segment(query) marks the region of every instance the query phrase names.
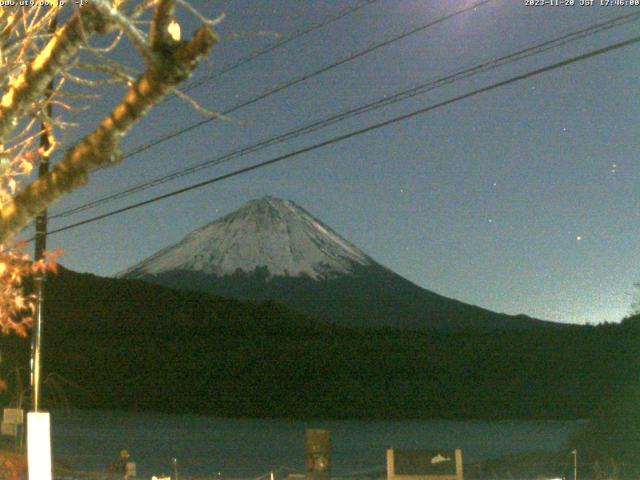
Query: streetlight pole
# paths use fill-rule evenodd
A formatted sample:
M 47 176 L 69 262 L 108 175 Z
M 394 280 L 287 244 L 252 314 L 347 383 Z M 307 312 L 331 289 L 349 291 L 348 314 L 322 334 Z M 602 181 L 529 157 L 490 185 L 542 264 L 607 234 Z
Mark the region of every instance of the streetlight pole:
M 577 449 L 573 449 L 571 453 L 573 454 L 574 460 L 574 480 L 577 480 Z

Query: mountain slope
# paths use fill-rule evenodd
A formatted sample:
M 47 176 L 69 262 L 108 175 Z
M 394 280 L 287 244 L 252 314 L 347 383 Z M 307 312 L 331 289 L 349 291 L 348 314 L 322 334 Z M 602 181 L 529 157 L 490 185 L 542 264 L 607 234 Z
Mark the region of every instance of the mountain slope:
M 269 197 L 247 203 L 241 208 L 193 232 L 177 244 L 166 248 L 119 275 L 124 278 L 137 278 L 174 288 L 193 289 L 232 298 L 251 300 L 272 300 L 281 302 L 311 317 L 350 327 L 378 326 L 447 331 L 468 330 L 521 329 L 541 325 L 557 325 L 520 315 L 514 316 L 500 314 L 444 297 L 414 284 L 381 265 L 293 202 Z
M 270 277 L 265 269 L 259 269 L 248 274 L 239 271 L 232 275 L 224 276 L 209 275 L 187 270 L 181 270 L 141 276 L 141 279 L 173 288 L 198 290 L 230 298 L 259 301 L 274 300 L 317 319 L 349 327 L 394 327 L 408 329 L 449 331 L 472 330 L 481 331 L 505 329 L 523 329 L 541 326 L 560 326 L 554 323 L 533 319 L 524 315 L 514 316 L 496 313 L 485 309 L 447 298 L 419 287 L 387 269 L 375 265 L 355 269 L 351 275 L 316 281 L 308 278 L 284 277 Z

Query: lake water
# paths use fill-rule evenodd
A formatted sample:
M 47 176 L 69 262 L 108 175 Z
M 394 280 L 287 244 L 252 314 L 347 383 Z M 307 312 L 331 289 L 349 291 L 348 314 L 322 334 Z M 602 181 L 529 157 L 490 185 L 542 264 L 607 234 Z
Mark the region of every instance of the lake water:
M 76 411 L 72 413 L 52 413 L 52 439 L 55 459 L 86 471 L 103 470 L 110 461 L 117 460 L 120 449 L 126 447 L 137 464 L 138 476 L 144 478 L 172 471 L 171 458 L 177 458 L 180 478 L 236 478 L 255 479 L 275 470 L 278 475 L 303 472 L 305 457 L 305 428 L 326 428 L 331 431 L 332 451 L 332 471 L 334 478 L 385 470 L 385 452 L 388 447 L 417 449 L 462 448 L 465 463 L 512 453 L 539 450 L 552 451 L 563 447 L 570 433 L 579 428 L 581 422 L 563 421 L 445 421 L 423 420 L 363 421 L 308 421 L 227 419 L 208 416 Z

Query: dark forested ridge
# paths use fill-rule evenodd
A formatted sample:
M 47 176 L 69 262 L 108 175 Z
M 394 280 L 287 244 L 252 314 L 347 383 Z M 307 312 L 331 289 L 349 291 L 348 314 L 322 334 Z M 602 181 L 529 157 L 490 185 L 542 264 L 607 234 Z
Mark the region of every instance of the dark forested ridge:
M 633 317 L 620 325 L 578 326 L 556 329 L 545 328 L 506 332 L 449 334 L 381 329 L 352 329 L 315 322 L 276 303 L 239 302 L 210 295 L 155 286 L 140 281 L 107 279 L 63 270 L 48 281 L 44 343 L 44 374 L 55 372 L 78 386 L 65 388 L 68 399 L 76 407 L 209 413 L 222 416 L 372 418 L 588 418 L 602 399 L 637 381 L 640 321 Z M 2 350 L 4 378 L 11 380 L 8 370 L 18 363 L 27 366 L 28 341 L 4 336 Z

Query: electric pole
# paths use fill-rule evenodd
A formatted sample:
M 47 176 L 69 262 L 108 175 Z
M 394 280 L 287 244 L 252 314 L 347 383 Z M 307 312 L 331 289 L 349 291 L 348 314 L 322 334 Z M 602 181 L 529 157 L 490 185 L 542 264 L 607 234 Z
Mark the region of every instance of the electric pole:
M 28 476 L 29 480 L 49 480 L 53 478 L 52 467 L 50 417 L 49 413 L 41 412 L 41 343 L 46 273 L 44 269 L 38 269 L 34 275 L 34 287 L 36 299 L 34 314 L 35 319 L 33 330 L 31 350 L 31 367 L 32 411 L 27 414 L 27 448 Z M 44 92 L 42 117 L 40 123 L 41 128 L 39 153 L 40 153 L 38 176 L 42 177 L 48 174 L 50 160 L 49 156 L 53 142 L 52 99 L 55 87 L 53 78 Z M 43 259 L 46 247 L 47 227 L 47 210 L 45 209 L 36 217 L 35 226 L 35 253 L 34 258 L 36 262 Z M 57 14 L 51 20 L 48 30 L 51 37 L 56 34 L 57 24 Z
M 37 271 L 34 278 L 34 286 L 36 302 L 34 314 L 35 318 L 33 330 L 31 349 L 31 370 L 32 408 L 33 412 L 38 412 L 40 408 L 41 387 L 41 343 L 46 273 Z M 50 162 L 49 153 L 52 143 L 51 120 L 53 108 L 50 100 L 54 90 L 54 82 L 52 79 L 45 92 L 44 98 L 45 104 L 45 118 L 41 118 L 40 153 L 38 176 L 42 177 L 48 174 Z M 46 248 L 47 230 L 47 210 L 45 208 L 35 219 L 35 249 L 34 260 L 38 261 L 43 259 Z M 51 35 L 55 34 L 57 26 L 57 15 L 52 20 L 48 30 Z
M 571 453 L 573 454 L 574 460 L 574 480 L 577 480 L 577 449 L 573 449 Z

